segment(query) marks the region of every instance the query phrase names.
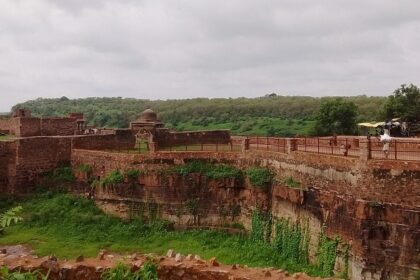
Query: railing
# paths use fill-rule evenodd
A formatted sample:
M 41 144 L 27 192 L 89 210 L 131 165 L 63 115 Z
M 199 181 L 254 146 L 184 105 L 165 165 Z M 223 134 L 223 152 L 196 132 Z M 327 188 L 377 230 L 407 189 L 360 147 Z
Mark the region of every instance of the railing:
M 359 144 L 359 139 L 355 138 L 321 138 L 297 138 L 296 150 L 300 151 L 309 152 L 313 152 L 323 154 L 328 154 L 346 156 L 350 156 L 359 157 L 360 153 Z
M 249 145 L 249 149 L 252 150 L 260 150 L 271 151 L 275 152 L 286 153 L 286 145 L 287 143 L 286 138 L 266 137 L 248 137 Z
M 404 160 L 409 160 L 420 161 L 420 141 L 393 138 L 389 145 L 385 145 L 376 138 L 371 139 L 356 137 L 331 137 L 291 138 L 261 137 L 233 137 L 229 143 L 219 143 L 209 144 L 205 143 L 193 144 L 180 144 L 164 147 L 157 147 L 156 151 L 161 152 L 197 152 L 201 151 L 206 152 L 240 152 L 246 150 L 254 150 L 281 153 L 288 153 L 288 151 L 296 151 L 312 153 L 362 158 Z M 113 151 L 128 153 L 149 153 L 151 148 L 148 143 L 137 143 L 135 148 L 129 149 L 118 149 Z
M 420 161 L 420 141 L 409 141 L 396 139 L 392 139 L 390 143 L 386 146 L 385 144 L 380 142 L 377 138 L 370 139 L 370 151 L 372 159 L 383 159 L 406 160 L 415 160 Z
M 162 147 L 158 148 L 158 151 L 198 151 L 219 152 L 240 152 L 241 150 L 241 145 L 239 145 L 231 143 L 224 143 L 206 144 L 202 143 L 204 144 L 193 144 L 177 145 L 166 147 Z

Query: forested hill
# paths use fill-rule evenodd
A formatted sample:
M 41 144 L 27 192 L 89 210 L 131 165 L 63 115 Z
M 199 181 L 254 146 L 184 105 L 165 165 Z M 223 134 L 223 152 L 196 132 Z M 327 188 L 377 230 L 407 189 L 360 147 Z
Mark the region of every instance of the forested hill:
M 234 98 L 225 99 L 219 98 L 215 99 L 199 98 L 192 99 L 156 101 L 128 98 L 99 98 L 69 99 L 65 97 L 54 99 L 45 99 L 41 98 L 16 105 L 15 107 L 24 107 L 30 109 L 35 116 L 58 116 L 65 115 L 71 112 L 84 112 L 89 124 L 101 127 L 128 127 L 130 121 L 136 119 L 145 108 L 151 108 L 158 113 L 159 118 L 169 126 L 182 130 L 199 129 L 230 128 L 237 134 L 283 135 L 304 134 L 310 133 L 314 117 L 322 100 L 333 97 L 315 98 L 311 97 L 279 96 L 273 94 L 257 98 Z M 346 100 L 352 101 L 357 105 L 359 112 L 359 121 L 369 121 L 378 119 L 379 110 L 385 101 L 386 97 L 375 97 L 357 96 L 355 97 L 345 97 Z

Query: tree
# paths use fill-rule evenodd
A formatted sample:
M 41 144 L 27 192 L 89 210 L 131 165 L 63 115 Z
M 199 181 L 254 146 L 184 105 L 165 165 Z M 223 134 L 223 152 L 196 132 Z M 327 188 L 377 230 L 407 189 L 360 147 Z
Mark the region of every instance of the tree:
M 338 134 L 342 134 L 346 135 L 353 134 L 357 131 L 356 121 L 358 113 L 356 105 L 352 102 L 341 99 L 335 99 L 333 100 L 327 100 L 322 102 L 319 110 L 316 116 L 315 131 L 317 135 L 330 135 L 334 133 Z
M 400 88 L 396 89 L 393 94 L 394 95 L 389 96 L 386 102 L 383 107 L 383 111 L 382 116 L 387 119 L 399 117 L 406 121 L 413 122 L 420 121 L 420 90 L 416 85 L 411 84 L 407 87 L 404 83 Z

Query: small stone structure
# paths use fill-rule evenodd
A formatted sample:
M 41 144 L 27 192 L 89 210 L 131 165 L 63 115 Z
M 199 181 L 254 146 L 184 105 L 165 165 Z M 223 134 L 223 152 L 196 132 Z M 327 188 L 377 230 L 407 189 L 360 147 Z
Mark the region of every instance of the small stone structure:
M 130 129 L 137 133 L 140 131 L 145 131 L 143 130 L 150 131 L 155 130 L 155 129 L 164 127 L 164 124 L 158 119 L 157 115 L 154 111 L 150 109 L 145 109 L 147 110 L 143 111 L 138 119 L 130 123 Z

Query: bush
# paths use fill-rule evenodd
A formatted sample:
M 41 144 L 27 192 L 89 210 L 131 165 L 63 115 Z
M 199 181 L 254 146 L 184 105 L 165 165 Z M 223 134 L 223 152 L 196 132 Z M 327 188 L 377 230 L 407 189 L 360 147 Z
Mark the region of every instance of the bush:
M 72 167 L 59 167 L 61 168 L 56 168 L 54 171 L 47 173 L 46 177 L 54 182 L 68 182 L 70 183 L 75 181 L 75 177 L 71 168 Z
M 144 264 L 142 268 L 136 271 L 132 271 L 130 267 L 125 264 L 121 263 L 118 264 L 114 267 L 105 271 L 101 276 L 101 280 L 158 280 L 157 269 L 156 265 L 149 261 Z
M 265 168 L 255 167 L 251 167 L 253 168 L 247 168 L 245 172 L 252 186 L 260 187 L 264 187 L 272 181 L 273 175 L 269 169 Z
M 9 271 L 7 267 L 0 267 L 0 279 L 3 280 L 46 280 L 48 279 L 48 275 L 45 276 L 40 272 L 36 270 L 35 271 L 23 272 L 17 271 L 19 272 L 13 272 Z
M 100 185 L 103 186 L 112 185 L 116 184 L 121 183 L 124 181 L 124 177 L 119 170 L 115 170 L 110 173 L 104 178 L 100 181 Z
M 88 173 L 92 172 L 92 166 L 88 164 L 80 164 L 76 167 L 76 171 L 77 170 L 81 172 Z
M 124 175 L 124 177 L 130 180 L 131 181 L 136 181 L 141 174 L 141 171 L 137 169 L 127 169 L 129 170 L 125 170 Z
M 174 172 L 185 176 L 191 173 L 199 173 L 209 178 L 215 179 L 219 179 L 232 178 L 238 179 L 242 177 L 242 173 L 241 170 L 235 167 L 223 164 L 213 164 L 201 161 L 192 161 L 185 164 L 181 166 L 177 166 L 171 170 Z
M 301 186 L 300 182 L 296 181 L 293 177 L 290 176 L 285 179 L 284 180 L 284 184 L 289 187 L 294 188 L 299 188 Z

